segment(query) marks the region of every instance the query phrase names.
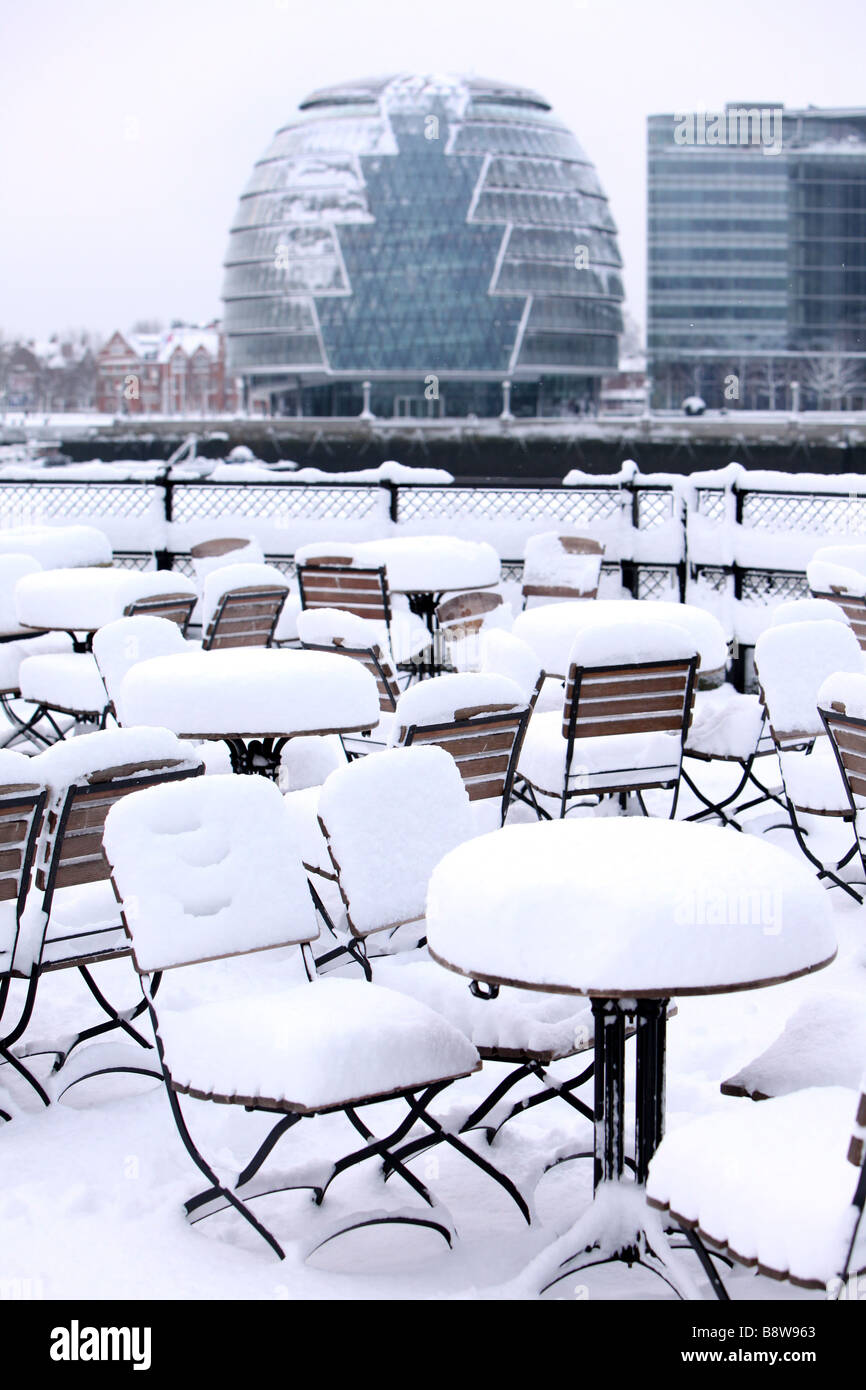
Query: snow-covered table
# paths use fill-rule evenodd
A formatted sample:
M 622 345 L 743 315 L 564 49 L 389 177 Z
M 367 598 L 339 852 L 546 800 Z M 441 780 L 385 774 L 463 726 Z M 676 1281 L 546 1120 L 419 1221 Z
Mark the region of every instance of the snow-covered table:
M 28 526 L 0 528 L 0 554 L 26 554 L 36 560 L 43 569 L 75 568 L 85 566 L 111 566 L 113 559 L 111 544 L 107 536 L 97 528 L 83 525 L 55 526 Z
M 284 745 L 294 736 L 357 732 L 373 729 L 379 721 L 379 698 L 375 678 L 358 662 L 339 655 L 281 649 L 236 648 L 156 657 L 134 664 L 123 679 L 118 694 L 118 711 L 124 725 L 154 725 L 168 728 L 182 737 L 226 742 L 235 772 L 263 772 L 276 777 Z
M 18 619 L 22 626 L 37 631 L 65 631 L 72 637 L 75 651 L 90 651 L 93 633 L 106 624 L 122 617 L 129 606 L 144 599 L 179 595 L 193 599 L 197 593 L 192 581 L 172 571 L 136 571 L 117 568 L 84 567 L 52 570 L 28 574 L 19 579 L 15 587 L 15 600 Z
M 580 629 L 590 626 L 608 627 L 616 623 L 645 621 L 670 623 L 682 628 L 693 640 L 700 657 L 700 679 L 702 686 L 723 681 L 728 653 L 724 629 L 715 617 L 694 605 L 647 600 L 601 600 L 597 599 L 551 603 L 524 611 L 514 620 L 513 633 L 531 647 L 549 676 L 564 678 L 567 674 L 569 657 L 575 636 Z
M 436 608 L 445 594 L 494 587 L 500 580 L 500 562 L 498 554 L 489 543 L 469 541 L 445 535 L 420 535 L 346 544 L 336 542 L 332 545 L 312 545 L 301 548 L 296 555 L 296 563 L 303 563 L 317 553 L 346 557 L 346 562 L 358 565 L 385 568 L 390 593 L 406 595 L 410 611 L 424 621 L 430 634 L 434 655 L 427 674 L 436 674 L 439 668 L 436 659 Z
M 429 952 L 440 964 L 496 991 L 500 985 L 591 996 L 595 1025 L 595 1187 L 621 1181 L 624 1169 L 625 1036 L 630 1019 L 636 1028 L 635 1178 L 641 1186 L 664 1129 L 665 1028 L 669 1001 L 674 996 L 722 993 L 770 986 L 822 968 L 835 957 L 836 947 L 828 896 L 809 869 L 773 844 L 718 828 L 654 819 L 596 819 L 508 826 L 450 851 L 434 870 L 428 890 L 427 925 Z M 675 1279 L 682 1273 L 657 1251 L 648 1250 L 643 1227 L 623 1244 L 612 1237 L 607 1257 L 621 1253 Z M 551 1282 L 573 1273 L 584 1256 L 578 1253 Z

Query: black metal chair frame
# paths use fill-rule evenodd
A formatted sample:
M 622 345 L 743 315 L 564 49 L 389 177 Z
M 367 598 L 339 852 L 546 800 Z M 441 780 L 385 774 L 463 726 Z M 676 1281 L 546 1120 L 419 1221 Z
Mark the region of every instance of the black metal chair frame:
M 333 644 L 318 644 L 303 642 L 302 646 L 306 650 L 329 654 L 344 655 L 359 662 L 368 668 L 372 666 L 374 675 L 380 688 L 380 709 L 382 709 L 382 698 L 386 699 L 390 708 L 385 712 L 394 712 L 400 691 L 395 689 L 382 664 L 380 649 L 348 646 Z M 372 737 L 372 733 L 355 735 L 358 747 L 347 746 L 346 736 L 340 736 L 342 746 L 348 762 L 362 755 L 366 750 L 363 744 L 369 744 L 369 751 L 385 746 Z
M 30 815 L 30 824 L 25 840 L 19 870 L 19 884 L 16 902 L 16 922 L 9 965 L 9 969 L 0 975 L 0 1063 L 9 1065 L 26 1080 L 47 1105 L 48 1101 L 43 1088 L 11 1050 L 22 1030 L 20 1021 L 7 1033 L 2 1033 L 2 1022 L 8 1001 L 12 979 L 23 977 L 15 968 L 15 957 L 20 931 L 20 920 L 31 883 L 31 873 L 42 822 L 47 793 L 44 789 L 34 794 L 24 793 L 4 799 L 2 803 L 4 809 L 20 808 Z M 0 1108 L 0 1117 L 8 1121 L 12 1117 Z M 23 1008 L 27 1010 L 27 998 Z
M 775 744 L 761 750 L 761 742 L 766 737 L 767 717 L 764 709 L 761 727 L 755 747 L 747 757 L 732 755 L 713 755 L 689 749 L 686 742 L 681 778 L 705 808 L 684 818 L 689 821 L 700 821 L 710 815 L 716 815 L 726 827 L 743 830 L 735 816 L 725 809 L 732 806 L 738 811 L 742 812 L 769 801 L 786 809 L 780 793 L 765 786 L 754 772 L 754 764 L 758 758 L 776 755 Z M 706 763 L 719 762 L 738 764 L 743 774 L 734 790 L 719 799 L 714 800 L 706 795 L 689 774 L 684 761 L 689 758 Z M 750 782 L 759 789 L 760 795 L 738 806 L 738 799 Z
M 210 1185 L 184 1203 L 187 1218 L 192 1224 L 230 1206 L 239 1213 L 282 1260 L 286 1254 L 274 1235 L 249 1209 L 248 1203 L 261 1196 L 298 1189 L 312 1190 L 316 1204 L 320 1206 L 332 1182 L 342 1173 L 374 1157 L 382 1163 L 384 1177 L 396 1173 L 425 1202 L 431 1213 L 402 1211 L 353 1219 L 315 1244 L 314 1250 L 348 1231 L 372 1225 L 405 1224 L 428 1227 L 442 1236 L 450 1247 L 455 1230 L 450 1216 L 421 1180 L 404 1165 L 411 1153 L 411 1145 L 400 1146 L 419 1121 L 431 1132 L 427 1148 L 445 1142 L 499 1184 L 518 1207 L 528 1224 L 531 1216 L 526 1201 L 513 1182 L 455 1136 L 444 1129 L 428 1107 L 456 1078 L 340 1104 L 300 1111 L 282 1103 L 199 1092 L 175 1084 L 165 1057 L 149 976 L 142 974 L 143 1006 L 149 1011 L 161 1070 L 176 1127 L 189 1156 Z M 233 1188 L 222 1183 L 193 1140 L 181 1108 L 179 1094 L 216 1103 L 242 1105 L 247 1112 L 278 1113 L 280 1117 L 241 1172 Z M 253 1185 L 253 1180 L 283 1135 L 302 1119 L 341 1112 L 364 1141 L 361 1147 L 339 1158 L 323 1171 L 319 1181 L 311 1181 L 308 1175 L 295 1182 L 285 1173 Z M 393 1100 L 403 1100 L 409 1113 L 386 1137 L 377 1137 L 357 1114 L 359 1109 Z M 315 962 L 307 943 L 301 949 L 309 981 L 315 978 Z
M 819 707 L 819 712 L 842 777 L 851 811 L 855 840 L 855 848 L 859 855 L 866 876 L 866 854 L 858 832 L 858 819 L 860 811 L 856 803 L 854 794 L 842 754 L 833 730 L 833 723 L 842 724 L 866 735 L 866 719 L 844 713 L 840 711 L 826 710 Z M 847 857 L 842 866 L 849 861 Z
M 810 736 L 799 742 L 791 742 L 783 746 L 770 726 L 776 751 L 780 756 L 783 790 L 783 806 L 787 813 L 788 821 L 779 826 L 767 826 L 765 830 L 778 829 L 790 829 L 800 850 L 817 871 L 818 879 L 829 879 L 831 886 L 841 888 L 858 903 L 863 903 L 863 897 L 844 879 L 839 874 L 861 850 L 856 832 L 856 810 L 852 808 L 844 812 L 829 812 L 797 807 L 788 792 L 784 777 L 784 766 L 781 755 L 786 752 L 803 751 L 809 756 L 813 747 L 816 735 Z M 830 816 L 850 824 L 854 830 L 853 842 L 849 850 L 830 868 L 809 849 L 806 840 L 808 832 L 800 823 L 798 809 L 807 814 Z M 850 801 L 850 795 L 847 779 L 843 769 L 842 778 Z M 838 764 L 839 760 L 832 737 L 830 741 Z M 778 802 L 778 797 L 771 798 Z
M 58 817 L 43 894 L 44 928 L 37 957 L 29 973 L 26 998 L 16 1027 L 3 1043 L 7 1051 L 23 1037 L 32 1017 L 41 976 L 61 969 L 77 968 L 88 990 L 107 1019 L 79 1031 L 63 1047 L 23 1046 L 14 1055 L 14 1064 L 47 1106 L 51 1100 L 37 1079 L 24 1064 L 24 1058 L 42 1055 L 53 1055 L 52 1073 L 59 1072 L 80 1044 L 118 1030 L 144 1050 L 152 1052 L 153 1044 L 132 1025 L 147 1009 L 144 1001 L 124 1011 L 117 1010 L 104 995 L 90 972 L 90 966 L 131 955 L 127 944 L 102 951 L 92 950 L 81 956 L 44 964 L 44 954 L 49 938 L 51 907 L 55 891 L 65 830 L 78 793 L 85 784 L 75 783 L 67 788 Z M 204 769 L 182 768 L 171 772 L 142 772 L 122 782 L 128 792 L 159 782 L 171 782 L 202 774 Z M 68 1089 L 93 1075 L 108 1072 L 135 1072 L 161 1079 L 161 1073 L 152 1068 L 121 1063 L 81 1074 L 58 1093 L 58 1098 Z M 117 794 L 118 782 L 86 783 L 86 792 L 96 794 Z M 99 931 L 84 931 L 75 934 L 84 937 L 113 934 L 124 928 L 119 909 L 117 924 Z M 153 993 L 158 989 L 161 976 L 154 974 Z M 75 937 L 50 938 L 50 944 Z

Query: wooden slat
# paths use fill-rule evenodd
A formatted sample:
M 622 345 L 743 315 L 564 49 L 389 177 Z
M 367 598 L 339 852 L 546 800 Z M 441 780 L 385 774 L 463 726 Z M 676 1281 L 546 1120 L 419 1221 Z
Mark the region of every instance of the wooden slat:
M 509 750 L 514 742 L 515 730 L 500 731 L 489 733 L 469 733 L 452 727 L 451 729 L 423 730 L 417 732 L 413 737 L 413 743 L 432 743 L 443 747 L 456 758 L 463 756 L 478 756 L 502 750 Z
M 0 821 L 0 845 L 15 845 L 23 843 L 28 833 L 30 822 L 29 818 L 22 818 L 18 810 L 15 820 Z
M 466 778 L 484 778 L 504 775 L 507 770 L 510 754 L 510 750 L 497 756 L 485 756 L 474 758 L 461 758 L 455 760 Z
M 470 802 L 495 797 L 501 797 L 504 791 L 504 781 L 502 778 L 486 782 L 466 785 L 466 789 Z
M 55 883 L 56 889 L 103 881 L 109 877 L 109 867 L 103 855 L 100 859 L 92 859 L 77 863 L 61 863 L 58 868 Z
M 11 901 L 17 899 L 19 892 L 19 885 L 17 876 L 12 878 L 0 878 L 0 901 Z
M 593 599 L 597 594 L 597 587 L 588 588 L 581 588 L 576 586 L 560 585 L 543 585 L 530 583 L 522 585 L 522 592 L 525 597 L 532 597 L 536 596 L 556 598 Z
M 575 738 L 579 739 L 624 734 L 652 732 L 662 732 L 679 733 L 682 727 L 682 719 L 665 714 L 624 720 L 580 722 L 575 726 Z
M 590 694 L 595 698 L 610 698 L 628 695 L 635 699 L 647 695 L 685 690 L 686 678 L 680 670 L 663 675 L 651 676 L 596 675 L 586 672 L 580 687 L 582 695 Z M 569 683 L 568 692 L 573 695 L 573 684 Z
M 22 865 L 22 848 L 17 846 L 0 851 L 0 874 L 5 874 L 19 870 Z

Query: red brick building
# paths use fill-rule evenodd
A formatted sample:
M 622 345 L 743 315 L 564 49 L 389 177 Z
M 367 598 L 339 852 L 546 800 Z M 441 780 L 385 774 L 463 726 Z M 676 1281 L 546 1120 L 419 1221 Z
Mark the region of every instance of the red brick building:
M 217 321 L 204 327 L 177 325 L 160 333 L 113 333 L 97 354 L 97 409 L 104 413 L 196 415 L 233 412 L 238 408 L 239 398 L 234 378 L 227 375 L 225 365 L 225 339 Z

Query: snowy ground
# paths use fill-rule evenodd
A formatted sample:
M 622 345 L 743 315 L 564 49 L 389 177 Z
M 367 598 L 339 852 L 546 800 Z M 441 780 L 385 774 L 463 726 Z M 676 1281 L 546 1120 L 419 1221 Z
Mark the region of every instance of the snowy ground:
M 304 1192 L 261 1199 L 256 1208 L 284 1244 L 288 1258 L 281 1264 L 250 1229 L 230 1212 L 189 1228 L 181 1204 L 202 1185 L 175 1132 L 163 1089 L 134 1076 L 87 1080 L 46 1111 L 7 1068 L 1 1069 L 2 1105 L 15 1113 L 13 1123 L 0 1127 L 0 1297 L 23 1290 L 51 1299 L 490 1299 L 535 1297 L 537 1281 L 525 1268 L 568 1229 L 590 1200 L 590 1165 L 585 1159 L 564 1164 L 542 1178 L 535 1189 L 536 1220 L 529 1229 L 505 1194 L 459 1156 L 441 1148 L 416 1160 L 417 1170 L 449 1207 L 460 1236 L 451 1252 L 437 1236 L 417 1228 L 369 1229 L 341 1238 L 305 1261 L 306 1252 L 348 1213 L 415 1200 L 390 1181 L 384 1190 L 372 1163 L 337 1180 L 320 1210 Z M 839 940 L 839 957 L 829 969 L 783 986 L 724 996 L 683 999 L 669 1029 L 668 1129 L 699 1115 L 752 1103 L 721 1096 L 718 1084 L 767 1047 L 803 1000 L 835 991 L 866 998 L 866 911 L 838 889 L 831 891 Z M 552 1156 L 591 1147 L 591 1127 L 561 1102 L 554 1101 L 511 1123 L 496 1142 L 491 1157 L 526 1191 L 531 1191 Z M 283 950 L 197 968 L 195 988 L 210 997 L 276 990 L 301 978 L 297 955 Z M 231 1173 L 251 1155 L 269 1123 L 240 1109 L 187 1102 L 187 1113 L 204 1149 Z M 75 971 L 45 976 L 29 1037 L 52 1036 L 91 1017 L 91 1002 Z M 649 1273 L 616 1265 L 585 1273 L 556 1291 L 559 1298 L 670 1299 L 674 1294 Z M 279 1168 L 355 1145 L 345 1120 L 331 1116 L 302 1123 L 281 1142 Z M 823 1298 L 740 1271 L 728 1280 L 733 1298 L 810 1300 Z M 446 1092 L 447 1109 L 455 1118 L 490 1089 L 493 1066 Z M 112 998 L 136 999 L 138 986 L 128 961 L 98 967 Z M 380 1107 L 375 1127 L 383 1134 L 401 1106 Z M 799 855 L 789 833 L 774 831 L 769 837 Z M 840 829 L 817 828 L 816 845 Z M 574 1075 L 574 1063 L 558 1067 L 564 1076 Z M 695 772 L 706 783 L 709 770 L 700 764 Z

